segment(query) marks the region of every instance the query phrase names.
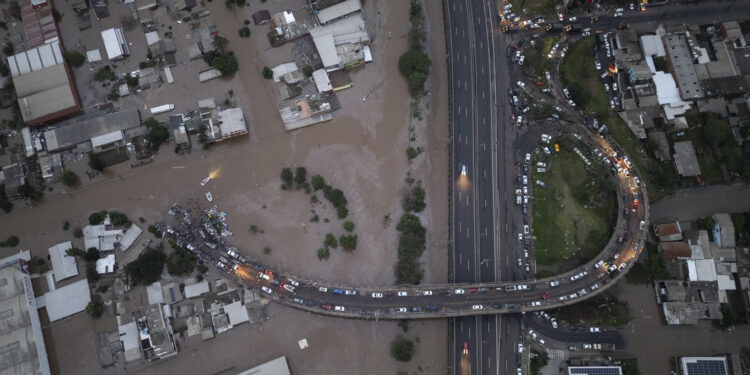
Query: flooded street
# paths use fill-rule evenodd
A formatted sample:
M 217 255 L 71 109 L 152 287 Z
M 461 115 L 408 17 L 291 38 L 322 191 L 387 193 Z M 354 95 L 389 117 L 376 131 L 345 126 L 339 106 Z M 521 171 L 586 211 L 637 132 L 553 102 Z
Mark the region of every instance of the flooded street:
M 20 247 L 46 259 L 49 246 L 72 239 L 72 231 L 62 231 L 62 222 L 70 219 L 71 227 L 87 225 L 88 214 L 105 208 L 125 212 L 135 223 L 140 216 L 150 223 L 165 217 L 170 204 L 196 198 L 208 206 L 204 193 L 211 191 L 214 204 L 227 213 L 234 236 L 227 240 L 241 249 L 245 255 L 306 278 L 342 281 L 355 285 L 392 285 L 397 243 L 396 223 L 401 214 L 401 198 L 408 170 L 426 188 L 428 207 L 420 216 L 428 231 L 428 247 L 422 259 L 425 270 L 424 283 L 447 282 L 448 252 L 448 158 L 447 89 L 444 59 L 434 59 L 430 81 L 432 106 L 422 109 L 423 120 L 410 123 L 407 83 L 397 70 L 398 56 L 407 49 L 408 2 L 394 2 L 366 2 L 364 12 L 371 38 L 374 62 L 350 73 L 355 86 L 338 94 L 342 109 L 334 113 L 335 120 L 288 133 L 284 130 L 276 106 L 278 94 L 270 81 L 262 78 L 263 50 L 269 47 L 264 26 L 253 26 L 251 39 L 242 39 L 236 34 L 244 19 L 260 8 L 257 4 L 229 11 L 222 2 L 209 3 L 212 18 L 238 58 L 240 67 L 238 76 L 245 90 L 240 105 L 248 111 L 250 136 L 223 142 L 205 151 L 197 150 L 182 157 L 171 152 L 171 145 L 164 145 L 154 163 L 132 169 L 125 163 L 106 169 L 104 177 L 64 193 L 52 191 L 38 207 L 28 208 L 18 201 L 11 215 L 0 215 L 2 238 L 13 233 L 21 238 Z M 394 373 L 399 369 L 445 369 L 446 322 L 442 320 L 413 323 L 407 337 L 421 336 L 414 361 L 399 365 L 388 356 L 388 346 L 398 330 L 395 323 L 353 321 L 314 316 L 272 304 L 269 309 L 270 321 L 259 327 L 240 327 L 230 335 L 220 335 L 200 351 L 218 354 L 211 361 L 193 351 L 145 369 L 143 373 L 179 373 L 200 363 L 200 373 L 212 373 L 236 362 L 241 370 L 284 353 L 296 372 L 343 374 L 365 365 L 375 373 Z M 316 195 L 323 203 L 313 205 L 304 191 L 281 191 L 279 174 L 282 167 L 305 166 L 309 177 L 320 173 L 328 183 L 344 192 L 349 202 L 349 217 L 355 224 L 359 238 L 357 250 L 350 254 L 334 248 L 328 261 L 318 261 L 316 251 L 321 247 L 326 233 L 343 234 L 342 222 L 320 192 Z M 80 358 L 95 358 L 94 325 L 88 316 L 81 314 L 50 329 L 61 373 L 99 373 L 98 364 Z M 425 11 L 430 19 L 430 53 L 434 56 L 446 56 L 440 3 L 429 3 Z M 424 152 L 409 163 L 406 155 L 412 125 L 416 135 L 414 146 L 424 147 Z M 311 350 L 299 353 L 295 341 L 309 334 Z M 273 13 L 287 8 L 275 1 L 262 5 Z M 218 175 L 203 188 L 198 183 L 212 171 Z M 257 225 L 264 233 L 249 234 L 249 225 Z M 321 217 L 319 223 L 309 221 L 315 213 Z M 19 249 L 2 249 L 3 257 Z M 391 216 L 393 223 L 384 225 L 385 215 Z M 82 240 L 74 240 L 74 246 L 82 247 Z M 272 249 L 268 255 L 262 251 L 266 246 Z

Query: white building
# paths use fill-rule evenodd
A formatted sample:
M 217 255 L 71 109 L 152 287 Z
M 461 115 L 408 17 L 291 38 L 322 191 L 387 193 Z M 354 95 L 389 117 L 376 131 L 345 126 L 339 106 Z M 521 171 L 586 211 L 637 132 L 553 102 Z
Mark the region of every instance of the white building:
M 75 257 L 67 255 L 67 250 L 72 249 L 72 243 L 69 241 L 55 245 L 49 249 L 50 263 L 51 261 L 55 282 L 59 282 L 62 280 L 78 275 L 77 263 Z

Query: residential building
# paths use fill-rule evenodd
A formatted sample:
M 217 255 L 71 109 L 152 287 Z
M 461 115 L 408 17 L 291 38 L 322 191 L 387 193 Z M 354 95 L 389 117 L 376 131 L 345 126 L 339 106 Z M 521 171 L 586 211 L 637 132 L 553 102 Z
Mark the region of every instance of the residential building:
M 68 241 L 56 245 L 50 248 L 49 249 L 49 257 L 54 275 L 55 282 L 59 282 L 65 279 L 79 275 L 75 256 L 71 256 L 67 255 L 67 251 L 72 248 L 72 243 Z
M 683 375 L 729 375 L 726 357 L 684 357 L 680 359 L 680 364 Z
M 683 100 L 699 99 L 705 96 L 694 67 L 693 66 L 693 55 L 690 48 L 689 37 L 684 33 L 675 33 L 666 35 L 663 39 L 668 62 L 672 74 L 678 85 L 680 91 L 680 95 Z
M 679 175 L 683 177 L 692 177 L 701 175 L 700 165 L 698 161 L 691 141 L 681 141 L 679 142 L 675 142 L 673 146 L 675 152 L 673 156 L 676 170 Z
M 46 308 L 47 313 L 51 322 L 53 322 L 79 313 L 85 311 L 86 307 L 91 301 L 91 297 L 88 280 L 84 278 L 61 288 L 54 289 L 46 293 L 41 297 L 37 298 L 37 308 Z
M 73 148 L 83 145 L 84 149 L 93 150 L 94 141 L 99 151 L 115 145 L 124 146 L 125 135 L 128 131 L 142 127 L 138 110 L 134 108 L 130 108 L 108 113 L 92 117 L 86 116 L 72 121 L 54 129 L 46 131 L 42 134 L 44 148 L 35 150 L 38 152 L 42 151 L 55 152 Z
M 730 215 L 725 213 L 720 213 L 713 216 L 715 223 L 714 227 L 712 231 L 713 238 L 719 247 L 724 248 L 731 248 L 735 247 L 735 232 L 733 223 Z
M 681 241 L 675 242 L 660 242 L 659 247 L 665 259 L 691 259 L 691 247 L 687 242 Z
M 247 370 L 238 373 L 238 375 L 291 375 L 291 374 L 287 360 L 285 356 L 280 357 Z
M 683 239 L 682 228 L 681 230 L 680 222 L 676 221 L 671 223 L 659 224 L 654 225 L 654 231 L 656 235 L 660 241 L 678 241 Z
M 621 366 L 569 366 L 567 375 L 623 375 Z
M 344 0 L 324 8 L 323 9 L 315 10 L 315 14 L 321 25 L 327 24 L 331 22 L 342 18 L 356 12 L 361 12 L 361 0 Z

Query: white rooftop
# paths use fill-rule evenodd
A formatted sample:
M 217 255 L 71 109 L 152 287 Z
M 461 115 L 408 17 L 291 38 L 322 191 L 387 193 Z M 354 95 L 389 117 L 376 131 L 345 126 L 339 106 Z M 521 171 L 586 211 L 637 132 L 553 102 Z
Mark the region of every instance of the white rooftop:
M 113 250 L 115 245 L 123 232 L 122 230 L 106 230 L 106 225 L 90 225 L 83 228 L 84 241 L 86 250 L 93 247 L 101 251 Z
M 644 56 L 652 56 L 665 57 L 666 55 L 663 45 L 661 37 L 658 35 L 644 35 L 640 37 L 641 41 L 641 45 L 642 51 Z
M 114 272 L 115 260 L 115 254 L 110 254 L 101 258 L 96 261 L 96 269 L 98 274 L 104 274 Z
M 151 284 L 146 287 L 147 294 L 149 305 L 158 304 L 163 304 L 164 302 L 161 283 L 158 281 Z
M 132 224 L 125 233 L 120 239 L 119 242 L 120 246 L 120 250 L 125 251 L 129 249 L 129 248 L 135 241 L 140 235 L 142 231 L 136 224 Z
M 334 42 L 333 36 L 329 34 L 320 34 L 322 35 L 313 36 L 313 40 L 316 47 L 321 58 L 324 67 L 333 67 L 338 66 L 340 62 Z
M 271 69 L 273 73 L 273 78 L 274 82 L 279 82 L 282 76 L 288 73 L 290 73 L 298 70 L 298 68 L 294 62 L 287 63 L 283 63 L 276 66 Z
M 234 303 L 228 304 L 224 306 L 224 310 L 227 315 L 229 319 L 229 323 L 233 326 L 249 321 L 249 317 L 248 312 L 245 306 L 241 304 L 241 301 L 235 301 Z
M 321 24 L 325 24 L 331 21 L 357 11 L 361 11 L 361 5 L 360 0 L 346 0 L 317 11 L 317 15 L 318 19 Z
M 49 253 L 50 259 L 54 273 L 54 278 L 56 282 L 78 275 L 78 270 L 76 260 L 74 256 L 68 256 L 66 253 L 67 250 L 72 248 L 72 243 L 68 241 L 52 246 L 54 247 L 49 248 Z
M 192 298 L 200 296 L 202 294 L 209 292 L 209 284 L 206 280 L 202 281 L 202 282 L 185 286 L 184 290 L 184 294 L 185 298 Z
M 83 279 L 73 283 L 46 293 L 42 297 L 48 313 L 51 322 L 53 322 L 85 310 L 86 307 L 91 300 L 88 281 Z
M 90 62 L 97 62 L 101 60 L 101 55 L 99 50 L 98 49 L 94 49 L 94 50 L 87 51 L 87 60 Z
M 237 375 L 291 375 L 287 361 L 285 356 L 283 356 L 262 364 L 253 368 L 241 372 Z
M 111 28 L 106 30 L 101 31 L 101 36 L 103 40 L 108 57 L 108 59 L 113 60 L 122 57 L 124 53 L 118 32 L 115 28 Z
M 247 133 L 247 127 L 244 118 L 242 108 L 229 108 L 218 113 L 220 124 L 220 129 L 222 137 L 226 138 Z
M 654 74 L 653 78 L 657 91 L 658 101 L 660 105 L 671 103 L 677 103 L 682 101 L 680 97 L 678 88 L 672 75 L 668 73 L 658 71 Z
M 331 82 L 325 69 L 320 69 L 313 72 L 312 77 L 314 81 L 319 92 L 322 93 L 330 91 L 333 89 Z
M 91 138 L 92 148 L 96 148 L 113 143 L 117 141 L 123 140 L 124 138 L 122 130 L 117 130 L 112 132 L 97 136 Z
M 130 322 L 130 323 L 123 325 L 118 326 L 118 331 L 120 336 L 120 340 L 123 344 L 123 348 L 126 352 L 133 349 L 138 349 L 140 343 L 137 326 L 135 322 Z
M 717 281 L 717 277 L 716 272 L 714 261 L 713 259 L 703 259 L 701 260 L 687 260 L 689 279 L 691 281 Z

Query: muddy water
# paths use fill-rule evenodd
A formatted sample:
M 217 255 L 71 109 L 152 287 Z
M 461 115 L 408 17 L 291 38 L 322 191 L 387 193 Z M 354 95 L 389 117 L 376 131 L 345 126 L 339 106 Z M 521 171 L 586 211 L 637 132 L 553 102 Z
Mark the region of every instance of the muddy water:
M 166 216 L 166 208 L 173 202 L 196 199 L 206 205 L 205 190 L 211 190 L 216 204 L 226 211 L 235 234 L 230 240 L 244 250 L 246 254 L 305 277 L 341 281 L 359 285 L 392 283 L 397 234 L 394 228 L 400 213 L 400 196 L 407 170 L 424 183 L 430 204 L 420 217 L 428 227 L 429 248 L 423 258 L 426 270 L 425 282 L 446 281 L 447 261 L 447 166 L 447 98 L 444 61 L 436 58 L 431 82 L 433 103 L 429 110 L 422 109 L 425 120 L 412 122 L 417 132 L 417 146 L 425 147 L 425 152 L 409 164 L 405 154 L 409 136 L 409 111 L 406 82 L 397 72 L 398 55 L 405 50 L 408 25 L 408 1 L 392 2 L 366 2 L 365 16 L 373 36 L 374 62 L 351 74 L 356 86 L 339 94 L 343 109 L 335 113 L 335 120 L 290 133 L 284 132 L 275 104 L 277 94 L 269 81 L 262 79 L 264 39 L 265 29 L 254 28 L 251 39 L 239 39 L 236 31 L 248 16 L 227 11 L 221 2 L 208 3 L 220 33 L 227 37 L 240 62 L 239 76 L 248 102 L 240 104 L 252 112 L 251 135 L 184 156 L 176 156 L 167 145 L 154 163 L 134 169 L 124 164 L 108 169 L 105 178 L 62 194 L 52 195 L 36 208 L 17 207 L 11 215 L 0 215 L 0 235 L 16 234 L 21 238 L 22 248 L 30 248 L 35 255 L 46 256 L 48 247 L 58 242 L 72 239 L 71 233 L 61 231 L 61 221 L 68 219 L 83 226 L 89 213 L 101 209 L 119 209 L 134 218 L 158 219 Z M 327 262 L 320 262 L 315 255 L 326 233 L 343 234 L 343 229 L 332 208 L 323 203 L 312 206 L 309 196 L 301 192 L 281 192 L 278 175 L 282 166 L 306 166 L 309 175 L 320 173 L 334 186 L 343 190 L 349 200 L 350 220 L 355 221 L 359 242 L 356 253 L 346 254 L 336 248 Z M 433 24 L 431 54 L 445 56 L 440 4 L 429 4 L 428 9 Z M 352 337 L 362 337 L 364 347 L 388 345 L 386 339 L 366 340 L 373 328 L 368 322 L 347 325 Z M 56 349 L 62 372 L 75 367 L 77 354 L 61 344 Z M 418 344 L 418 349 L 443 354 L 444 336 Z M 395 372 L 394 364 L 380 355 L 373 368 L 383 366 L 383 372 Z M 329 330 L 336 326 L 335 319 L 315 319 L 318 330 Z M 324 365 L 334 373 L 343 373 L 345 358 Z M 218 176 L 204 189 L 198 183 L 213 170 Z M 425 356 L 426 363 L 444 364 L 443 355 Z M 430 322 L 426 331 L 445 329 L 442 322 Z M 252 224 L 264 229 L 262 234 L 249 234 L 247 228 Z M 294 334 L 277 333 L 285 343 L 296 338 Z M 383 225 L 383 215 L 391 215 L 394 223 Z M 17 249 L 0 249 L 0 256 L 12 253 Z M 243 11 L 249 15 L 259 8 L 247 6 Z M 81 340 L 90 347 L 90 336 L 82 334 Z M 309 222 L 314 213 L 319 215 L 320 223 Z M 262 252 L 264 246 L 273 249 L 269 255 Z M 361 99 L 372 92 L 367 102 Z M 269 2 L 269 8 L 280 5 Z

